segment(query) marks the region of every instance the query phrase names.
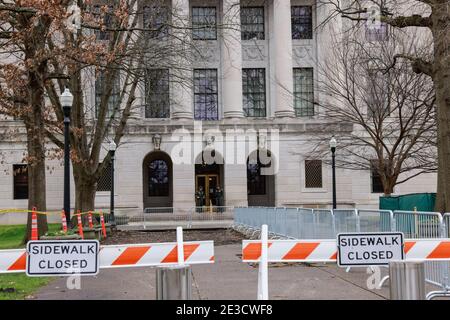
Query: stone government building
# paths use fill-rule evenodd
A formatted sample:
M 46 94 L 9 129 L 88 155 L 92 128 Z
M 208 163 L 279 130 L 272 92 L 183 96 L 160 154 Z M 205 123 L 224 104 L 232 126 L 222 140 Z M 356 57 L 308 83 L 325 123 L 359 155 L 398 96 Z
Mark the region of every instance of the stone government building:
M 314 5 L 314 1 L 298 0 L 271 0 L 267 1 L 241 1 L 240 14 L 240 32 L 237 27 L 226 31 L 217 26 L 193 32 L 192 36 L 203 52 L 192 64 L 193 87 L 175 105 L 177 90 L 168 80 L 170 70 L 154 70 L 150 77 L 157 85 L 143 87 L 151 91 L 144 93 L 137 103 L 141 106 L 130 121 L 124 143 L 116 151 L 115 202 L 118 209 L 137 211 L 154 207 L 172 207 L 188 210 L 196 205 L 195 195 L 201 186 L 205 190 L 219 186 L 223 189 L 223 206 L 298 206 L 321 208 L 331 206 L 331 168 L 321 159 L 310 159 L 305 152 L 318 134 L 329 138 L 341 130 L 352 130 L 351 126 L 328 119 L 319 118 L 313 101 L 324 98 L 314 89 L 318 78 L 317 63 L 326 57 L 331 27 L 316 29 L 326 16 L 326 8 Z M 0 142 L 5 158 L 0 176 L 0 202 L 2 208 L 27 206 L 27 175 L 22 160 L 25 144 Z M 379 179 L 373 172 L 337 169 L 337 198 L 339 207 L 377 207 L 382 190 Z M 178 5 L 190 15 L 192 23 L 200 25 L 212 21 L 218 26 L 223 22 L 222 13 L 232 9 L 233 0 L 177 0 Z M 60 161 L 48 160 L 47 187 L 48 209 L 62 208 L 63 190 L 63 169 Z M 434 192 L 436 187 L 436 175 L 429 174 L 416 177 L 408 183 L 395 187 L 396 194 L 419 192 Z M 95 206 L 108 208 L 111 186 L 107 174 L 99 182 Z M 180 163 L 177 150 L 180 146 L 180 130 L 188 130 L 191 145 L 187 144 L 190 161 Z M 245 143 L 244 152 L 220 148 L 228 130 L 237 132 L 236 142 Z M 215 154 L 216 164 L 207 164 L 203 150 Z M 2 120 L 0 126 L 21 127 L 20 121 Z M 262 163 L 258 157 L 259 152 L 270 156 L 270 162 Z M 215 204 L 214 196 L 206 191 L 205 202 Z M 261 174 L 268 167 L 275 168 L 270 175 Z M 158 112 L 152 110 L 150 103 L 158 103 Z M 199 135 L 193 131 L 201 125 L 202 131 Z

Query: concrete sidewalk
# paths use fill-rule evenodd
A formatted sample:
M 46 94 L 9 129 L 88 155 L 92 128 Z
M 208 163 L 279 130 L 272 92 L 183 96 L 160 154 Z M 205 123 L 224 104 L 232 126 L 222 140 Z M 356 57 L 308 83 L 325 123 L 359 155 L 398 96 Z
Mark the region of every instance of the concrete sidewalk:
M 368 290 L 366 284 L 368 276 L 365 268 L 355 269 L 348 273 L 334 265 L 318 265 L 310 266 L 297 264 L 293 265 L 273 266 L 269 268 L 269 299 L 385 299 L 389 297 L 388 287 L 380 290 Z M 155 269 L 145 267 L 141 268 L 102 269 L 97 277 L 84 277 L 81 281 L 81 290 L 67 290 L 65 278 L 59 278 L 39 290 L 35 295 L 35 299 L 155 299 L 156 295 L 155 282 Z M 229 300 L 256 299 L 257 289 L 257 268 L 241 262 L 239 255 L 241 251 L 241 244 L 217 246 L 215 255 L 216 259 L 215 265 L 193 265 L 193 299 L 211 299 Z

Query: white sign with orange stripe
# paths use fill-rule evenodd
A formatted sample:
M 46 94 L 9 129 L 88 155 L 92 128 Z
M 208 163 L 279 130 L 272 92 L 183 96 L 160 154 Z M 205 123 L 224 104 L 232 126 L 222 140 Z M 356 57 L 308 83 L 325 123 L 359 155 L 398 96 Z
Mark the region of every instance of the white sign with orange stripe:
M 268 240 L 268 262 L 337 262 L 337 248 L 336 241 L 331 239 L 324 240 Z M 405 240 L 404 246 L 405 260 L 445 261 L 450 260 L 450 238 L 435 239 L 411 239 Z M 261 254 L 261 240 L 243 240 L 242 259 L 243 262 L 259 262 Z
M 164 243 L 132 244 L 101 246 L 99 253 L 99 268 L 105 268 L 131 267 L 148 266 L 160 266 L 177 264 L 182 261 L 187 264 L 201 264 L 214 263 L 214 241 L 197 241 L 195 242 L 183 242 L 182 250 L 179 250 L 177 243 Z M 21 272 L 25 272 L 27 259 L 27 254 L 25 249 L 19 249 L 15 250 L 0 250 L 0 273 Z M 184 261 L 177 256 L 179 251 L 184 253 Z

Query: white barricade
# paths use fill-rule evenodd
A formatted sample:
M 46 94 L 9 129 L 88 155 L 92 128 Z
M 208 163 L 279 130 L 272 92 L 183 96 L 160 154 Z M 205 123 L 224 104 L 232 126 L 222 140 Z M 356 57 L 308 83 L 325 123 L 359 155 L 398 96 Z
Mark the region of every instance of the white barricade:
M 261 240 L 243 240 L 242 253 L 242 262 L 260 263 L 259 267 L 258 286 L 258 299 L 268 299 L 268 263 L 273 262 L 282 262 L 335 263 L 337 260 L 337 249 L 336 240 L 332 239 L 306 240 L 268 240 L 267 232 L 267 225 L 262 225 Z M 408 239 L 404 241 L 404 246 L 405 260 L 417 261 L 417 260 L 429 262 L 432 261 L 450 261 L 450 238 L 434 238 L 432 239 Z
M 214 263 L 214 241 L 197 241 L 183 242 L 182 231 L 181 227 L 177 227 L 177 242 L 171 243 L 154 243 L 114 245 L 100 246 L 99 255 L 99 268 L 139 267 L 146 266 L 161 266 L 179 264 L 205 264 Z M 26 270 L 27 254 L 26 249 L 17 249 L 15 250 L 0 250 L 0 273 L 25 272 Z

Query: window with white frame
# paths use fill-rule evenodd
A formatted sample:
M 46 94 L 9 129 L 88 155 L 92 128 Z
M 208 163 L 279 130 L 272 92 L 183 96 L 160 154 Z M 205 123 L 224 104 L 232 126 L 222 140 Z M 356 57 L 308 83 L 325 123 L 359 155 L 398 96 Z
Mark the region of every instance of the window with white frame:
M 323 187 L 322 164 L 322 160 L 305 160 L 305 188 L 312 189 L 324 188 Z
M 106 90 L 107 88 L 107 84 L 109 80 L 106 74 L 110 74 L 103 70 L 98 73 L 95 82 L 95 114 L 96 118 L 98 118 L 102 101 L 104 99 L 108 99 L 107 103 L 106 118 L 111 117 L 114 113 L 115 109 L 118 109 L 118 106 L 120 98 L 120 79 L 119 75 L 116 75 L 114 81 L 113 81 L 111 90 L 109 96 Z
M 265 40 L 264 19 L 264 7 L 241 7 L 241 40 Z
M 374 69 L 368 71 L 366 82 L 367 90 L 366 102 L 367 106 L 367 113 L 368 117 L 376 117 L 382 119 L 386 117 L 390 112 L 390 91 L 389 74 L 385 74 L 380 70 Z
M 251 69 L 247 68 L 242 70 L 243 82 L 243 109 L 245 116 L 250 117 L 266 117 L 266 94 L 265 73 L 265 69 L 261 68 Z
M 194 116 L 195 120 L 218 120 L 218 88 L 217 69 L 194 69 Z
M 313 72 L 313 68 L 294 68 L 293 72 L 294 78 L 294 109 L 297 117 L 301 117 L 310 116 L 314 116 L 314 95 Z
M 193 40 L 217 40 L 217 16 L 215 7 L 192 7 L 192 22 L 193 36 Z
M 151 39 L 157 39 L 161 40 L 166 39 L 169 33 L 169 20 L 170 12 L 168 7 L 160 4 L 155 4 L 151 5 L 143 5 L 143 25 L 146 30 L 146 36 Z
M 291 6 L 291 15 L 292 35 L 292 39 L 296 40 L 309 39 L 313 39 L 313 29 L 312 10 L 312 6 Z
M 145 88 L 145 118 L 170 118 L 170 107 L 169 84 L 169 69 L 146 69 Z

